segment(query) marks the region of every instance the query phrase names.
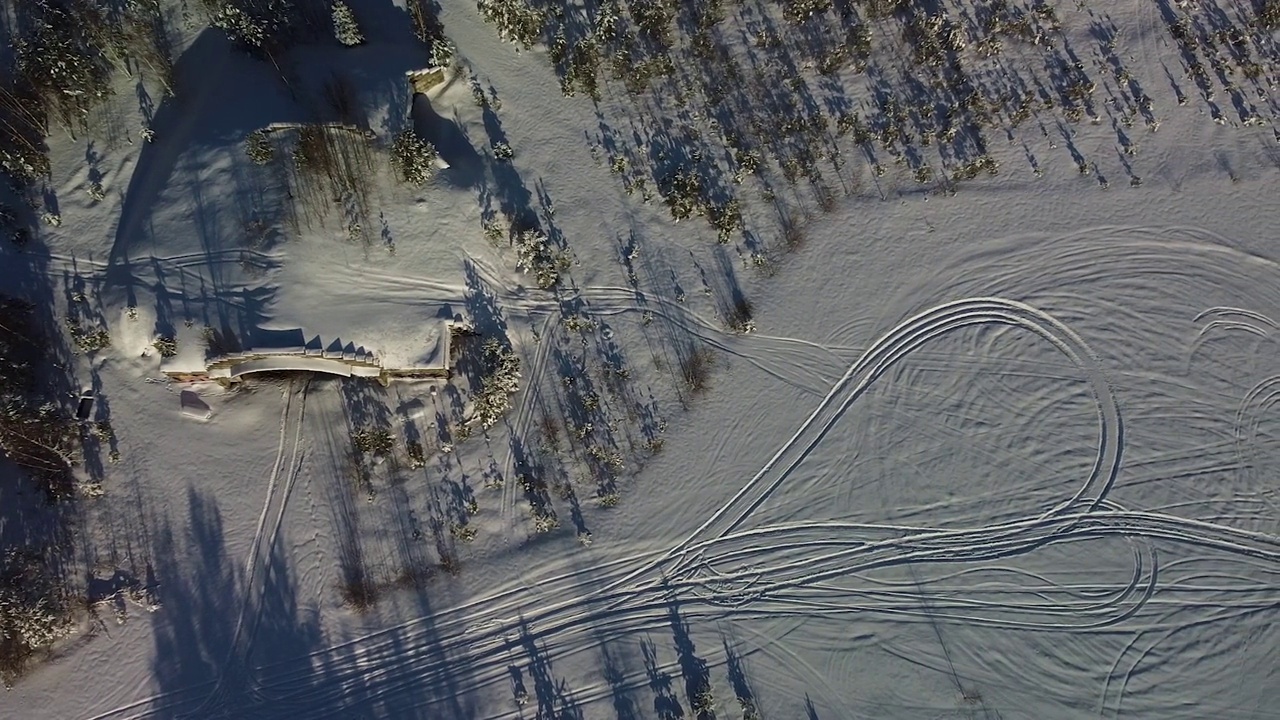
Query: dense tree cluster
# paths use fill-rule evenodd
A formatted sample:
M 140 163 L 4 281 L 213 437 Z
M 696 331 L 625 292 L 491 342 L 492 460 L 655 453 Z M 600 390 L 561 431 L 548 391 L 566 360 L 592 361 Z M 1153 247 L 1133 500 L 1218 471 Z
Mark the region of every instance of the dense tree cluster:
M 69 496 L 72 486 L 71 469 L 76 459 L 77 439 L 74 422 L 61 406 L 48 400 L 49 392 L 40 385 L 41 364 L 48 356 L 35 321 L 34 308 L 28 303 L 0 295 L 0 452 L 40 484 L 51 503 Z M 66 634 L 70 628 L 66 593 L 58 576 L 46 563 L 50 553 L 7 548 L 0 551 L 0 681 L 10 686 L 35 654 Z
M 11 686 L 35 654 L 68 634 L 72 628 L 68 612 L 68 600 L 66 592 L 39 553 L 8 550 L 0 559 L 0 681 L 6 686 Z
M 47 357 L 34 318 L 34 309 L 29 303 L 0 296 L 0 452 L 19 465 L 41 484 L 50 500 L 56 500 L 71 494 L 70 472 L 77 459 L 75 426 L 64 409 L 48 399 L 38 384 L 38 366 Z
M 530 49 L 539 39 L 546 25 L 546 16 L 544 12 L 529 6 L 524 0 L 478 0 L 477 6 L 481 13 L 487 20 L 495 25 L 501 37 Z
M 113 42 L 111 28 L 96 7 L 83 0 L 36 0 L 26 9 L 28 28 L 18 40 L 15 47 L 19 77 L 64 126 L 70 129 L 87 130 L 87 115 L 94 106 L 112 94 L 110 78 L 112 64 L 108 52 Z

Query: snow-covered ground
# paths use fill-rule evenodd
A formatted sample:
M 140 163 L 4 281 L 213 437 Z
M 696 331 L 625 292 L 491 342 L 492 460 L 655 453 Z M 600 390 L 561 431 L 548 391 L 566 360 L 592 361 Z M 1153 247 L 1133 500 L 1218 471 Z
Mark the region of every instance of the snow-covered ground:
M 1097 80 L 1096 122 L 1065 123 L 1054 109 L 985 132 L 1000 173 L 946 187 L 913 180 L 914 158 L 877 176 L 858 145 L 831 136 L 846 160 L 820 183 L 746 180 L 739 191 L 747 228 L 724 246 L 700 218 L 673 224 L 659 196 L 647 203 L 610 171 L 611 157 L 629 156 L 633 169 L 691 116 L 658 93 L 636 100 L 610 81 L 601 102 L 563 97 L 544 48 L 517 51 L 467 2 L 445 2 L 440 18 L 463 64 L 445 85 L 410 99 L 403 73 L 426 64 L 391 2 L 348 3 L 368 22 L 364 47 L 299 47 L 290 59 L 305 82 L 347 72 L 382 142 L 409 122 L 434 139 L 450 168 L 421 190 L 394 183 L 379 155 L 369 219 L 356 240 L 335 209 L 324 225 L 288 222 L 280 179 L 247 161 L 241 142 L 252 129 L 308 117 L 269 64 L 244 57 L 216 31 L 187 26 L 178 99 L 155 99 L 153 143 L 139 138 L 134 83 L 122 77 L 104 139 L 55 137 L 53 185 L 62 225 L 42 227 L 39 248 L 0 255 L 0 279 L 109 326 L 112 347 L 78 360 L 77 376 L 108 412 L 120 461 L 94 464 L 106 495 L 84 502 L 76 559 L 99 579 L 122 569 L 152 587 L 161 607 L 92 623 L 0 699 L 0 716 L 19 718 L 617 718 L 744 717 L 743 699 L 766 718 L 1270 718 L 1280 704 L 1280 263 L 1280 148 L 1272 129 L 1203 99 L 1181 70 L 1160 1 L 1051 3 L 1086 73 Z M 168 383 L 152 341 L 173 335 L 184 350 L 217 333 L 250 347 L 286 338 L 336 340 L 411 361 L 434 348 L 439 320 L 460 317 L 512 344 L 522 361 L 521 386 L 504 421 L 487 432 L 462 430 L 477 374 L 474 347 L 455 380 L 377 384 L 317 376 L 262 379 L 235 390 Z M 482 229 L 513 207 L 565 242 L 564 282 L 550 293 L 516 270 L 516 251 Z M 719 28 L 729 46 L 753 53 L 754 25 L 770 17 L 787 33 L 776 4 L 743 2 Z M 1149 131 L 1110 69 L 1115 59 L 1152 98 L 1159 132 Z M 369 459 L 351 449 L 357 429 L 390 428 L 395 457 Z M 876 21 L 873 43 L 909 71 L 898 19 Z M 1026 45 L 1001 68 L 1029 86 L 1046 79 Z M 750 301 L 753 333 L 727 327 L 741 299 Z M 1246 98 L 1267 124 L 1276 121 L 1276 101 L 1260 93 Z M 839 75 L 862 113 L 872 106 L 848 68 Z M 692 359 L 709 362 L 705 389 L 693 390 L 686 376 Z M 776 206 L 804 237 L 789 251 Z M 1280 79 L 1274 42 L 1261 88 Z M 197 393 L 212 415 L 190 412 L 183 390 Z M 96 202 L 84 191 L 93 173 L 108 192 Z M 424 468 L 405 457 L 413 440 L 425 447 Z M 501 140 L 515 151 L 510 163 L 493 156 Z M 956 18 L 974 3 L 943 3 Z M 473 100 L 471 75 L 490 100 Z M 356 613 L 352 589 L 372 605 Z

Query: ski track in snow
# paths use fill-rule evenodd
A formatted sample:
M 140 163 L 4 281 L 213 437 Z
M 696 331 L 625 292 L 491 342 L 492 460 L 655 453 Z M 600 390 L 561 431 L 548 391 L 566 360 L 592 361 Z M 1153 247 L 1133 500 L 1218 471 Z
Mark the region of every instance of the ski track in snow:
M 839 616 L 871 611 L 891 616 L 955 620 L 987 627 L 1079 632 L 1138 622 L 1143 629 L 1129 646 L 1136 649 L 1143 637 L 1174 633 L 1186 623 L 1176 612 L 1195 605 L 1219 618 L 1273 609 L 1277 587 L 1257 582 L 1178 587 L 1184 581 L 1164 580 L 1155 541 L 1218 553 L 1269 571 L 1280 565 L 1280 537 L 1157 511 L 1130 509 L 1108 497 L 1121 467 L 1125 441 L 1123 416 L 1095 352 L 1065 324 L 1028 304 L 996 297 L 975 297 L 944 303 L 903 321 L 876 341 L 827 392 L 817 407 L 754 476 L 686 538 L 667 551 L 604 560 L 599 565 L 538 579 L 534 608 L 528 584 L 517 582 L 437 614 L 359 637 L 310 655 L 313 662 L 348 656 L 350 665 L 333 669 L 324 688 L 309 685 L 309 670 L 271 664 L 253 668 L 248 679 L 256 702 L 307 711 L 318 717 L 340 717 L 344 693 L 358 685 L 365 697 L 388 697 L 448 672 L 449 663 L 465 662 L 474 689 L 507 682 L 508 653 L 523 626 L 540 637 L 555 637 L 558 658 L 597 648 L 598 637 L 656 630 L 668 624 L 668 601 L 679 598 L 687 618 Z M 1090 469 L 1065 496 L 1035 514 L 985 525 L 941 528 L 834 521 L 753 525 L 753 519 L 876 380 L 927 342 L 954 330 L 976 326 L 1021 328 L 1052 345 L 1087 378 L 1098 421 L 1097 452 Z M 889 567 L 931 564 L 998 563 L 1053 544 L 1115 538 L 1128 545 L 1133 559 L 1132 579 L 1122 587 L 1086 583 L 1067 585 L 1010 568 L 1022 582 L 975 597 L 941 592 L 923 606 L 916 587 L 890 584 L 864 574 Z M 1158 643 L 1158 639 L 1130 658 L 1127 650 L 1117 657 L 1099 702 L 1101 712 L 1117 714 L 1129 674 Z M 1237 440 L 1246 447 L 1251 421 L 1280 397 L 1280 382 L 1273 378 L 1258 384 L 1239 407 Z M 286 402 L 277 461 L 247 571 L 250 589 L 285 452 L 289 407 Z M 162 695 L 97 718 L 151 718 L 166 702 Z M 270 541 L 278 534 L 301 440 L 301 408 L 288 476 Z M 439 636 L 430 655 L 405 654 L 405 645 Z M 963 569 L 929 581 L 940 588 L 965 576 Z M 516 416 L 517 427 L 528 427 L 532 412 L 527 401 Z M 605 696 L 597 688 L 574 696 L 580 703 Z M 595 310 L 608 312 L 607 294 L 601 291 Z M 237 639 L 246 620 L 247 604 L 237 626 Z M 535 376 L 546 362 L 535 358 Z

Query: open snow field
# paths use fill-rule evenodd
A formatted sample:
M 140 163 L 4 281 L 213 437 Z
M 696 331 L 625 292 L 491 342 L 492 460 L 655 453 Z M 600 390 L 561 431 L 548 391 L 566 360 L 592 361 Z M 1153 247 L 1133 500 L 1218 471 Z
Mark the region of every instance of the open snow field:
M 52 195 L 62 218 L 23 253 L 4 246 L 0 282 L 111 329 L 112 347 L 75 359 L 76 378 L 109 410 L 117 461 L 85 463 L 106 494 L 81 501 L 74 556 L 80 578 L 126 573 L 153 591 L 158 609 L 102 610 L 0 699 L 2 718 L 427 718 L 444 720 L 745 718 L 842 720 L 896 718 L 1280 718 L 1280 136 L 1204 99 L 1183 74 L 1162 13 L 1195 12 L 1154 0 L 1051 2 L 1098 88 L 1096 123 L 1065 124 L 1054 116 L 986 130 L 1000 174 L 942 188 L 913 180 L 914 161 L 872 160 L 844 139 L 846 164 L 812 187 L 776 182 L 769 202 L 750 178 L 742 191 L 746 227 L 727 245 L 699 218 L 677 223 L 610 170 L 610 156 L 645 157 L 670 106 L 608 88 L 603 102 L 563 97 L 543 46 L 516 52 L 469 3 L 445 0 L 439 16 L 461 62 L 445 84 L 413 96 L 402 75 L 426 63 L 401 36 L 402 2 L 351 2 L 370 40 L 361 48 L 299 47 L 291 57 L 303 81 L 347 71 L 380 136 L 415 123 L 451 166 L 420 190 L 377 176 L 365 226 L 288 221 L 284 180 L 244 159 L 246 132 L 308 117 L 270 68 L 191 19 L 178 61 L 179 98 L 155 99 L 152 143 L 137 137 L 133 80 L 122 79 L 106 139 L 55 137 Z M 296 332 L 410 359 L 430 345 L 435 320 L 457 317 L 506 340 L 521 358 L 521 385 L 504 420 L 487 432 L 463 430 L 479 373 L 466 364 L 454 380 L 376 383 L 318 376 L 268 377 L 235 389 L 168 382 L 152 342 L 161 334 L 194 348 L 206 326 L 249 347 Z M 526 207 L 563 243 L 565 282 L 548 292 L 516 269 L 515 251 L 482 228 Z M 1101 100 L 1109 62 L 1120 57 L 1153 99 L 1159 132 L 1137 126 L 1141 153 L 1125 154 L 1120 104 Z M 775 4 L 737 3 L 719 32 L 742 46 Z M 369 426 L 390 428 L 398 449 L 374 459 L 352 449 L 352 433 Z M 1257 93 L 1249 111 L 1275 123 L 1276 101 Z M 1111 55 L 1096 51 L 1100 26 L 1121 29 Z M 804 236 L 787 250 L 778 205 Z M 894 19 L 877 21 L 875 45 L 895 43 Z M 425 465 L 407 462 L 401 445 L 420 437 Z M 706 360 L 704 389 L 688 378 L 695 359 Z M 496 137 L 516 151 L 509 163 L 494 156 Z M 744 299 L 754 328 L 732 327 Z M 1038 77 L 1022 55 L 1007 71 Z M 939 3 L 959 18 L 974 2 Z M 1274 44 L 1266 78 L 1280 81 Z M 491 100 L 474 101 L 470 76 Z

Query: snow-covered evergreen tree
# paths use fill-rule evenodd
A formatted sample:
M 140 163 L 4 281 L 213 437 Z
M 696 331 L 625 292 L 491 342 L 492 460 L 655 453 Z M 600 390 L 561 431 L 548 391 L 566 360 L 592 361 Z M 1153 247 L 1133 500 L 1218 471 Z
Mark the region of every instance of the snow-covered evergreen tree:
M 456 52 L 455 47 L 451 41 L 444 37 L 440 37 L 431 41 L 430 52 L 430 62 L 432 66 L 446 68 L 452 64 Z
M 559 269 L 547 235 L 536 229 L 525 229 L 516 233 L 511 240 L 517 251 L 517 267 L 525 273 L 534 275 L 540 289 L 551 289 L 559 280 Z
M 393 167 L 405 182 L 415 186 L 422 186 L 432 177 L 439 154 L 433 145 L 419 136 L 411 129 L 407 129 L 397 135 L 391 148 L 391 162 Z
M 546 23 L 546 12 L 529 6 L 526 0 L 477 0 L 478 9 L 485 18 L 496 26 L 500 36 L 504 39 L 529 48 L 538 41 Z
M 234 41 L 250 47 L 261 47 L 265 42 L 268 29 L 262 19 L 251 14 L 236 5 L 227 4 L 219 8 L 211 17 L 211 24 L 221 29 Z
M 333 20 L 335 36 L 342 44 L 350 47 L 362 44 L 365 40 L 357 22 L 354 14 L 349 6 L 341 0 L 334 0 L 332 7 Z
M 495 425 L 510 407 L 510 397 L 519 390 L 520 372 L 520 359 L 511 348 L 506 348 L 495 339 L 490 338 L 484 345 L 484 353 L 486 361 L 492 369 L 481 381 L 481 388 L 475 397 L 475 417 L 482 429 L 488 429 Z

